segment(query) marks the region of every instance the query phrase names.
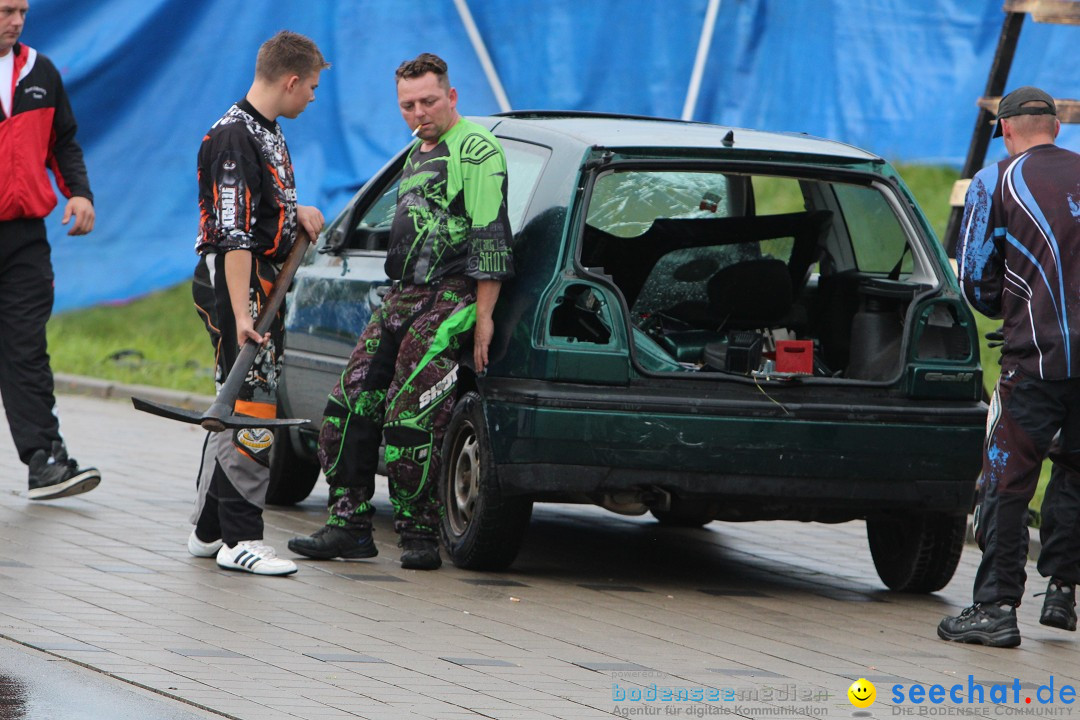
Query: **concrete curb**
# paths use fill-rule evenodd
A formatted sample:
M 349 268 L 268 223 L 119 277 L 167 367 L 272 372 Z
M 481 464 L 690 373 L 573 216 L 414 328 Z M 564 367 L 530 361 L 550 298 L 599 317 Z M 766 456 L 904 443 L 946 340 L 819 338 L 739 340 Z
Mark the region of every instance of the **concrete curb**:
M 191 410 L 204 410 L 210 407 L 215 398 L 211 396 L 144 385 L 116 383 L 112 381 L 61 373 L 56 373 L 54 377 L 55 391 L 59 393 L 83 395 L 114 400 L 127 400 L 134 396 Z

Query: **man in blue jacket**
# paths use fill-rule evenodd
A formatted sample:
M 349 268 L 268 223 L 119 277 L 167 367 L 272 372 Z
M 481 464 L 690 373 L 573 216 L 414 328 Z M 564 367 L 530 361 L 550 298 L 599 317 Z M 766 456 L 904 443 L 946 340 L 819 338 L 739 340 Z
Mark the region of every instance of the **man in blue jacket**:
M 54 297 L 51 255 L 44 220 L 57 204 L 46 170 L 51 170 L 62 193 L 67 197 L 62 223 L 72 223 L 68 235 L 83 235 L 94 229 L 95 213 L 81 148 L 76 140 L 76 122 L 58 71 L 46 57 L 19 41 L 28 10 L 28 0 L 0 0 L 0 156 L 5 160 L 0 175 L 0 333 L 0 390 L 7 419 L 20 459 L 29 466 L 29 499 L 49 500 L 87 492 L 98 485 L 102 476 L 95 468 L 81 469 L 68 454 L 60 433 L 54 395 L 54 382 L 46 344 L 46 324 L 52 312 Z
M 990 405 L 983 465 L 974 520 L 975 535 L 983 553 L 974 588 L 974 604 L 957 616 L 942 619 L 937 634 L 946 640 L 1009 648 L 1021 644 L 1015 613 L 1024 592 L 1028 546 L 1027 507 L 1036 489 L 1043 460 L 1049 455 L 1056 466 L 1043 501 L 1042 548 L 1038 562 L 1039 574 L 1050 578 L 1040 620 L 1041 624 L 1070 631 L 1076 630 L 1075 587 L 1080 575 L 1080 419 L 1080 155 L 1054 145 L 1060 126 L 1054 99 L 1039 88 L 1019 87 L 1000 101 L 996 136 L 1002 136 L 1010 157 L 977 173 L 969 188 L 957 253 L 961 286 L 970 303 L 983 314 L 1003 320 L 1002 373 Z

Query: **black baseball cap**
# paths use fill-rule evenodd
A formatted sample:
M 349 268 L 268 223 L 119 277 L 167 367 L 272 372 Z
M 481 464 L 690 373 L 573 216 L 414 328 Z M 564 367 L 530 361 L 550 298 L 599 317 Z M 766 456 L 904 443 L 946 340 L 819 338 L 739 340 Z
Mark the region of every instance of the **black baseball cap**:
M 1002 98 L 999 104 L 996 118 L 998 122 L 993 137 L 1000 137 L 1002 133 L 1002 126 L 1000 120 L 1020 115 L 1056 115 L 1056 105 L 1053 98 L 1041 89 L 1031 86 L 1024 86 L 1014 90 Z M 1023 106 L 1030 102 L 1040 102 L 1044 105 Z

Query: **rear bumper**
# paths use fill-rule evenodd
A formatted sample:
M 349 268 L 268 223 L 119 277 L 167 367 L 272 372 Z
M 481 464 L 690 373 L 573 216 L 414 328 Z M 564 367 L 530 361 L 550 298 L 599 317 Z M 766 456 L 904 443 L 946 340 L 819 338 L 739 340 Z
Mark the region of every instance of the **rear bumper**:
M 689 502 L 715 502 L 719 520 L 808 520 L 838 522 L 875 515 L 929 511 L 953 514 L 970 513 L 974 496 L 975 476 L 957 479 L 905 480 L 866 478 L 803 478 L 682 472 L 672 469 L 662 471 L 547 464 L 509 464 L 498 466 L 501 490 L 508 496 L 526 496 L 538 501 L 560 501 L 585 497 L 597 499 L 611 493 L 634 492 L 647 499 L 659 490 Z
M 613 491 L 658 488 L 681 497 L 720 499 L 732 514 L 754 519 L 821 515 L 824 508 L 853 518 L 891 509 L 968 512 L 981 462 L 986 406 L 979 402 L 888 401 L 876 404 L 842 405 L 733 401 L 729 398 L 685 398 L 659 392 L 629 397 L 610 387 L 601 392 L 587 386 L 539 387 L 527 382 L 503 381 L 484 388 L 486 415 L 503 492 L 542 499 L 566 495 L 597 495 Z

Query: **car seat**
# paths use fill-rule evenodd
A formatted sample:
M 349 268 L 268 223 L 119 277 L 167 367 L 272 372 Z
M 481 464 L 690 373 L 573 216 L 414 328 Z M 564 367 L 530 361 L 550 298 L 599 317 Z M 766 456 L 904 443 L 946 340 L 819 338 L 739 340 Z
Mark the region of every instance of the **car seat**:
M 709 323 L 718 330 L 756 329 L 777 327 L 783 324 L 791 310 L 794 298 L 790 272 L 786 263 L 772 258 L 761 258 L 736 263 L 723 268 L 713 275 L 707 283 Z

